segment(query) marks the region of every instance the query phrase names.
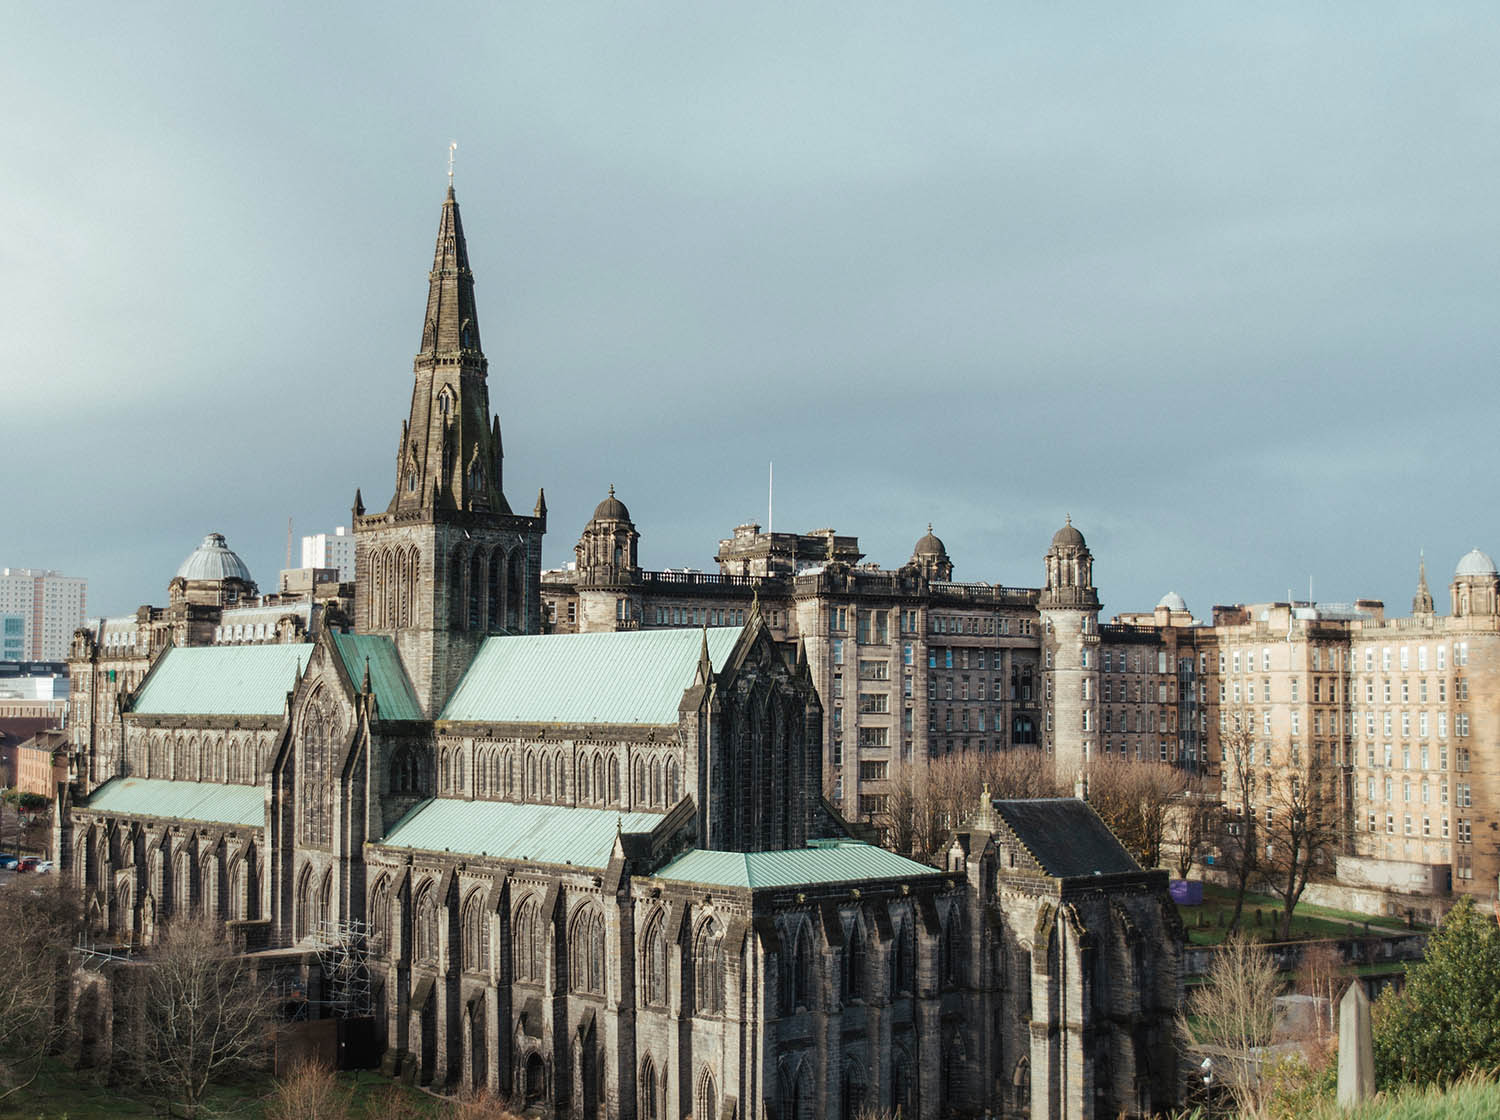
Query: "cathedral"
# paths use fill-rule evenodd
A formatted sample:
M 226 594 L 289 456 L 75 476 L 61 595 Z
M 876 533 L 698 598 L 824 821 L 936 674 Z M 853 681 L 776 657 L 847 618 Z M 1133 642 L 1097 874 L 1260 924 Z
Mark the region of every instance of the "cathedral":
M 638 1120 L 854 1117 L 872 1109 L 905 1116 L 1137 1117 L 1175 1104 L 1180 1076 L 1172 1019 L 1180 1001 L 1182 932 L 1161 871 L 1142 871 L 1082 800 L 979 801 L 933 867 L 879 848 L 823 795 L 825 713 L 804 642 L 780 634 L 752 588 L 744 607 L 693 626 L 548 634 L 541 567 L 546 500 L 518 513 L 505 496 L 501 424 L 491 405 L 471 268 L 453 187 L 443 203 L 408 411 L 395 449 L 394 492 L 382 510 L 352 503 L 357 562 L 352 612 L 326 611 L 307 628 L 266 644 L 194 645 L 173 631 L 123 679 L 80 670 L 102 662 L 87 631 L 74 640 L 80 690 L 69 784 L 59 802 L 58 861 L 83 894 L 98 937 L 147 946 L 173 917 L 204 912 L 222 919 L 246 951 L 301 968 L 312 991 L 331 992 L 330 943 L 358 957 L 361 998 L 337 1011 L 369 1019 L 386 1071 L 441 1090 L 483 1089 L 541 1115 Z M 1096 605 L 1080 536 L 1053 542 L 1048 666 L 1065 670 Z M 599 566 L 635 563 L 627 512 L 612 494 L 595 517 L 620 531 L 594 542 Z

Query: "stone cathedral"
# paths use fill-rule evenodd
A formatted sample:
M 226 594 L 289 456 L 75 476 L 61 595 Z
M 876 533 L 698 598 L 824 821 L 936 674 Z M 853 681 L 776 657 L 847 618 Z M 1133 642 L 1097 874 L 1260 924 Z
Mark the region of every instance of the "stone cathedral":
M 299 965 L 316 988 L 320 943 L 355 930 L 368 963 L 367 1006 L 387 1071 L 439 1089 L 482 1088 L 544 1115 L 648 1120 L 847 1117 L 875 1108 L 906 1116 L 1135 1117 L 1175 1103 L 1179 1078 L 1172 1020 L 1180 998 L 1181 933 L 1162 872 L 1142 872 L 1083 801 L 983 802 L 955 829 L 941 867 L 919 864 L 864 841 L 821 796 L 823 712 L 802 645 L 776 641 L 755 603 L 740 626 L 542 635 L 540 559 L 547 506 L 517 514 L 505 495 L 500 421 L 492 409 L 465 235 L 451 185 L 443 204 L 408 412 L 395 449 L 393 496 L 378 512 L 354 498 L 357 577 L 352 615 L 315 626 L 305 641 L 235 646 L 165 645 L 108 708 L 91 703 L 74 731 L 71 782 L 59 804 L 58 861 L 83 893 L 99 936 L 145 945 L 175 916 L 204 912 L 224 920 L 247 951 Z M 80 631 L 74 657 L 94 655 Z

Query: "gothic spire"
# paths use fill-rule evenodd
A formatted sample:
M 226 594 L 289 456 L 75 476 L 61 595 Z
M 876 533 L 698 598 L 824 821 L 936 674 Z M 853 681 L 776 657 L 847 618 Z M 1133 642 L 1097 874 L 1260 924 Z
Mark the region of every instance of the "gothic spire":
M 1413 600 L 1412 615 L 1430 615 L 1435 613 L 1434 601 L 1429 588 L 1425 568 L 1425 553 L 1419 553 L 1419 581 L 1417 591 Z
M 444 356 L 450 360 L 461 355 L 475 358 L 483 364 L 474 294 L 474 284 L 459 209 L 453 189 L 450 184 L 442 209 L 429 283 L 429 294 L 421 350 L 423 355 Z

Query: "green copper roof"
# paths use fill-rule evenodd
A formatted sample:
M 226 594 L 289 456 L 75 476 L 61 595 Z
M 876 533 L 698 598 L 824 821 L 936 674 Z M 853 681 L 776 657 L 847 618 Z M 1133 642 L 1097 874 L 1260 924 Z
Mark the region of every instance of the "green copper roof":
M 723 886 L 755 888 L 793 887 L 864 880 L 901 879 L 942 874 L 936 869 L 872 845 L 856 842 L 818 842 L 809 848 L 780 851 L 742 852 L 690 850 L 655 873 L 655 878 Z
M 94 791 L 83 809 L 102 813 L 191 820 L 257 827 L 265 825 L 265 793 L 261 786 L 135 778 L 116 778 L 107 782 Z
M 417 720 L 423 718 L 418 702 L 393 642 L 387 636 L 347 634 L 335 632 L 331 636 L 355 689 L 362 688 L 367 664 L 369 669 L 372 689 L 377 701 L 379 718 L 383 720 Z
M 648 833 L 663 820 L 661 814 L 616 812 L 612 810 L 503 802 L 436 799 L 421 803 L 402 819 L 383 842 L 383 846 L 458 853 L 597 869 L 607 868 L 617 831 Z
M 161 715 L 281 715 L 287 694 L 295 685 L 307 663 L 312 647 L 309 643 L 232 646 L 184 647 L 168 649 L 154 668 L 131 709 L 135 713 Z
M 636 725 L 676 724 L 683 692 L 692 684 L 705 632 L 690 628 L 567 635 L 498 637 L 487 638 L 440 717 L 453 722 L 598 723 Z M 742 635 L 741 626 L 706 630 L 710 658 L 716 669 L 722 667 Z

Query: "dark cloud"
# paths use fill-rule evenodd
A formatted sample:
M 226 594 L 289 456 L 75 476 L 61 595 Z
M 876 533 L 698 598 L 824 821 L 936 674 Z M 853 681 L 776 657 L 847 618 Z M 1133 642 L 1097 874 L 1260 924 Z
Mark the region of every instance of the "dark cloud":
M 767 461 L 776 460 L 776 526 L 856 531 L 872 559 L 899 564 L 931 519 L 955 556 L 960 578 L 1035 584 L 1049 535 L 1067 512 L 1088 533 L 1108 610 L 1145 607 L 1173 587 L 1196 609 L 1314 586 L 1320 597 L 1380 596 L 1404 610 L 1423 546 L 1438 585 L 1459 553 L 1493 540 L 1497 237 L 1497 28 L 1487 7 L 1281 6 L 1227 14 L 1189 5 L 1134 9 L 845 5 L 708 11 L 697 5 L 546 5 L 422 14 L 402 6 L 245 9 L 70 7 L 13 11 L 0 53 L 0 198 L 11 221 L 0 254 L 0 336 L 9 466 L 0 563 L 55 566 L 90 578 L 92 607 L 117 612 L 163 596 L 166 579 L 205 531 L 223 530 L 267 585 L 282 561 L 287 516 L 308 533 L 345 518 L 356 484 L 373 506 L 387 499 L 450 137 L 460 139 L 458 175 L 515 505 L 528 507 L 545 484 L 552 512 L 547 561 L 565 560 L 590 509 L 614 482 L 640 522 L 646 563 L 709 567 L 717 539 L 742 520 L 765 518 Z

